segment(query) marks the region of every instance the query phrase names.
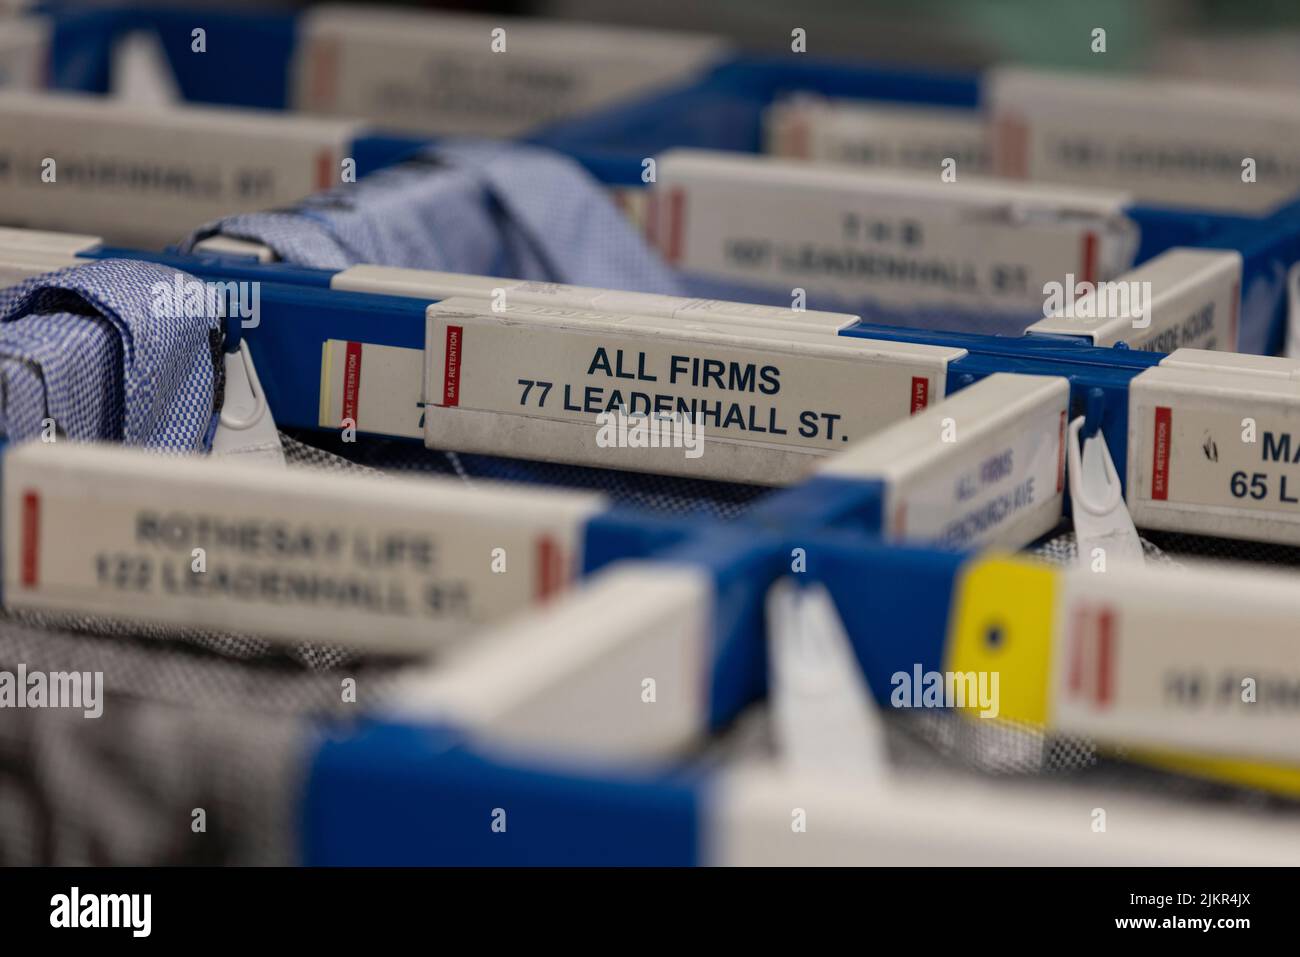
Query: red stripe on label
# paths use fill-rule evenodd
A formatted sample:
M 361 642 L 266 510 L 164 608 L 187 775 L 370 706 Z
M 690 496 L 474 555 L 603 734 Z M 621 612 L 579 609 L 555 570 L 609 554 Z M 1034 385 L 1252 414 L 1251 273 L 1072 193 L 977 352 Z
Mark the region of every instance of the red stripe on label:
M 650 246 L 662 252 L 659 243 L 659 206 L 663 196 L 659 190 L 653 189 L 648 192 L 645 207 L 645 219 L 643 229 L 646 240 Z
M 536 577 L 535 596 L 537 601 L 542 602 L 547 600 L 563 588 L 564 581 L 563 556 L 558 546 L 550 536 L 542 536 L 536 542 Z
M 1113 690 L 1113 669 L 1115 653 L 1114 615 L 1111 609 L 1103 608 L 1098 612 L 1098 631 L 1097 676 L 1095 699 L 1098 706 L 1105 707 L 1111 703 Z
M 1097 268 L 1097 249 L 1098 243 L 1096 233 L 1088 232 L 1083 235 L 1082 261 L 1081 272 L 1083 283 L 1095 283 Z
M 346 345 L 342 395 L 341 423 L 350 419 L 354 428 L 356 426 L 362 361 L 362 343 L 349 341 Z
M 928 406 L 928 378 L 922 377 L 912 377 L 911 382 L 910 405 L 910 414 L 915 414 Z
M 1064 481 L 1066 457 L 1065 441 L 1066 437 L 1066 411 L 1060 412 L 1058 439 L 1058 462 L 1056 486 L 1056 492 L 1062 492 Z
M 1115 627 L 1115 612 L 1110 608 L 1079 604 L 1071 612 L 1068 685 L 1070 697 L 1088 699 L 1099 709 L 1111 705 L 1114 695 L 1114 669 L 1116 658 L 1117 637 Z
M 336 80 L 338 69 L 338 46 L 335 40 L 319 40 L 312 46 L 311 86 L 313 106 L 320 108 L 333 106 L 336 94 Z
M 316 157 L 316 188 L 323 190 L 334 186 L 334 163 L 332 152 L 328 150 L 320 150 Z
M 1171 448 L 1172 412 L 1170 407 L 1156 407 L 1154 415 L 1153 444 L 1152 496 L 1153 500 L 1167 500 L 1168 494 L 1169 471 Z
M 998 149 L 997 172 L 1001 175 L 1011 178 L 1026 178 L 1028 171 L 1028 132 L 1026 124 L 1018 118 L 1004 115 L 998 119 L 996 125 Z
M 1071 618 L 1070 667 L 1068 687 L 1072 693 L 1076 694 L 1082 690 L 1083 684 L 1083 669 L 1085 651 L 1087 616 L 1088 609 L 1083 605 L 1074 607 Z
M 685 196 L 682 189 L 672 189 L 669 195 L 669 215 L 668 244 L 666 252 L 666 258 L 668 262 L 675 263 L 679 261 L 682 255 L 685 209 Z
M 1231 297 L 1229 339 L 1228 347 L 1229 351 L 1237 351 L 1238 343 L 1238 329 L 1240 302 L 1241 298 L 1240 289 L 1240 281 L 1234 283 Z
M 21 545 L 21 584 L 26 587 L 35 587 L 38 583 L 39 553 L 39 529 L 40 501 L 39 494 L 33 491 L 25 491 L 23 499 Z
M 789 128 L 787 146 L 790 156 L 802 159 L 810 159 L 812 154 L 810 122 L 805 114 L 800 113 L 794 119 Z
M 443 398 L 442 406 L 457 407 L 459 396 L 461 356 L 463 345 L 463 331 L 461 326 L 448 325 L 446 331 Z

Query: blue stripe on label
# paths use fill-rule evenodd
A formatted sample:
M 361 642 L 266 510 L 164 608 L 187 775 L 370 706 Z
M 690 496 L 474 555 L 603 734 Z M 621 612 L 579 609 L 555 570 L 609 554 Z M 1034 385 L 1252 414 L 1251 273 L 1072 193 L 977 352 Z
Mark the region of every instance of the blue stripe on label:
M 869 535 L 881 535 L 884 527 L 883 514 L 886 483 L 879 478 L 814 475 L 802 483 L 774 493 L 763 500 L 746 516 L 746 520 L 769 528 L 802 531 L 824 526 L 852 529 Z
M 919 663 L 923 670 L 938 670 L 942 664 L 955 580 L 968 555 L 913 546 L 890 545 L 844 532 L 827 532 L 806 543 L 806 581 L 824 583 L 833 598 L 868 684 L 881 706 L 888 706 L 891 676 L 898 671 L 910 672 Z
M 397 164 L 435 144 L 438 139 L 427 136 L 371 133 L 358 136 L 352 145 L 352 155 L 357 164 L 356 173 L 359 179 L 378 170 Z
M 319 428 L 322 345 L 328 339 L 424 349 L 426 301 L 418 299 L 266 283 L 261 288 L 262 318 L 257 326 L 243 330 L 261 374 L 261 381 L 276 424 L 281 427 Z
M 125 259 L 149 261 L 182 271 L 201 279 L 214 282 L 240 281 L 245 283 L 253 281 L 329 289 L 335 271 L 298 266 L 280 262 L 260 263 L 251 254 L 247 256 L 207 251 L 185 254 L 170 250 L 162 252 L 138 250 L 113 246 L 100 246 L 77 254 L 84 259 Z
M 698 519 L 692 520 L 674 517 L 666 517 L 629 508 L 616 508 L 596 515 L 588 521 L 584 530 L 582 553 L 582 575 L 587 576 L 616 561 L 632 558 L 645 558 L 673 547 L 706 529 Z
M 67 4 L 49 4 L 55 28 L 51 42 L 49 76 L 52 88 L 107 93 L 110 88 L 112 57 L 116 43 L 133 31 L 145 31 L 158 38 L 184 100 L 236 106 L 283 109 L 288 105 L 289 64 L 298 36 L 294 13 L 278 11 L 263 12 L 171 9 L 163 5 L 126 5 L 104 9 L 56 9 Z M 203 27 L 205 44 L 203 55 L 195 55 L 193 29 Z
M 600 776 L 528 765 L 476 752 L 456 730 L 395 724 L 371 724 L 324 741 L 311 758 L 301 809 L 301 854 L 306 865 L 391 866 L 684 866 L 699 863 L 700 795 L 695 787 L 658 776 Z
M 1243 262 L 1240 312 L 1238 324 L 1238 352 L 1273 356 L 1280 352 L 1285 339 L 1288 315 L 1286 276 L 1290 265 L 1300 259 L 1300 199 L 1284 206 L 1262 221 L 1242 220 L 1234 226 L 1213 234 L 1203 241 L 1195 243 L 1196 247 L 1240 252 Z
M 766 642 L 764 624 L 764 601 L 768 589 L 775 580 L 790 571 L 790 556 L 781 538 L 755 527 L 720 526 L 707 536 L 686 543 L 659 556 L 665 563 L 692 567 L 711 580 L 713 587 L 712 627 L 713 649 L 712 673 L 709 682 L 709 722 L 712 729 L 724 726 L 751 702 L 762 697 L 767 687 Z

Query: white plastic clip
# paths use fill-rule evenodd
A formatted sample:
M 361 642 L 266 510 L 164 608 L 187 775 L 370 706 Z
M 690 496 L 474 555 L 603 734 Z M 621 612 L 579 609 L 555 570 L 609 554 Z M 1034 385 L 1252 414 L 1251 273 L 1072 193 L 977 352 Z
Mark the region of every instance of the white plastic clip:
M 1081 452 L 1079 437 L 1085 418 L 1081 416 L 1070 422 L 1067 438 L 1067 457 L 1073 518 L 1080 564 L 1101 571 L 1115 564 L 1143 564 L 1144 558 L 1141 541 L 1123 498 L 1121 482 L 1101 430 L 1084 442 Z
M 237 350 L 225 353 L 225 394 L 218 427 L 213 440 L 212 455 L 224 457 L 239 456 L 240 460 L 283 467 L 285 463 L 283 449 L 276 426 L 268 406 L 246 341 L 241 341 Z
M 786 578 L 772 585 L 767 598 L 770 693 L 774 732 L 781 761 L 793 772 L 830 773 L 863 781 L 879 781 L 888 773 L 882 724 L 831 596 L 822 585 L 800 588 Z
M 143 106 L 162 107 L 182 102 L 183 97 L 173 71 L 157 34 L 149 30 L 137 30 L 128 33 L 114 44 L 110 69 L 111 93 L 115 98 Z

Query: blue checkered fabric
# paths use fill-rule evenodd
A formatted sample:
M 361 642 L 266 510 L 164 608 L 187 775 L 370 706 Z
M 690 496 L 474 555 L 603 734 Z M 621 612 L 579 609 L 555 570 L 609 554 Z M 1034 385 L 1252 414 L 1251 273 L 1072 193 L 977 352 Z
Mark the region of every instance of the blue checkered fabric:
M 451 140 L 433 147 L 406 162 L 310 197 L 291 209 L 227 217 L 201 227 L 180 245 L 184 252 L 208 236 L 221 235 L 263 243 L 286 262 L 314 268 L 341 269 L 361 263 L 549 281 L 675 295 L 681 292 L 674 274 L 644 242 L 599 184 L 576 163 L 550 150 L 514 144 Z
M 45 419 L 52 419 L 57 434 L 81 441 L 112 440 L 164 451 L 193 452 L 209 446 L 222 384 L 220 356 L 221 323 L 214 309 L 176 302 L 177 279 L 183 284 L 198 282 L 193 277 L 159 265 L 135 261 L 105 260 L 44 274 L 0 292 L 0 434 L 15 442 L 40 437 Z

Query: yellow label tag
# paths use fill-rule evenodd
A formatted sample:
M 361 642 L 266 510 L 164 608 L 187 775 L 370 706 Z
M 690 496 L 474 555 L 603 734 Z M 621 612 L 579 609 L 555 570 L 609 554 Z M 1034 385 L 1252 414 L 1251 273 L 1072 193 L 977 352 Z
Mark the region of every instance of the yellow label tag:
M 1171 752 L 1127 749 L 1122 756 L 1126 759 L 1190 776 L 1204 778 L 1254 788 L 1292 797 L 1300 796 L 1300 767 L 1256 762 L 1233 758 L 1195 755 Z
M 1051 668 L 1052 631 L 1058 572 L 1049 566 L 1020 559 L 1000 556 L 974 559 L 959 574 L 947 641 L 945 670 L 952 672 L 999 672 L 999 717 L 1042 726 L 1047 725 L 1050 712 L 1049 687 Z
M 945 654 L 945 669 L 950 672 L 998 672 L 998 717 L 1049 728 L 1052 716 L 1053 632 L 1056 606 L 1062 595 L 1061 572 L 1043 564 L 1002 556 L 972 559 L 958 575 Z M 1195 777 L 1221 781 L 1290 796 L 1300 796 L 1300 767 L 1215 755 L 1126 747 L 1116 740 L 1102 746 L 1112 752 L 1119 746 L 1123 759 Z M 974 718 L 971 704 L 963 709 Z

